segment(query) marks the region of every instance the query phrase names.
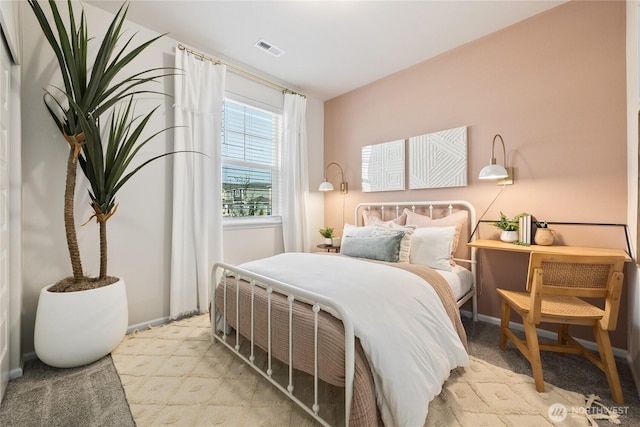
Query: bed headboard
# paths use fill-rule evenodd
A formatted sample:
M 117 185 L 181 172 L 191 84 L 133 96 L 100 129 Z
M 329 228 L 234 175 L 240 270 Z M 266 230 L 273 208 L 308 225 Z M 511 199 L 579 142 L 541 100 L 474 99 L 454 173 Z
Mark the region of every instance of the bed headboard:
M 356 225 L 363 225 L 363 211 L 366 210 L 377 215 L 383 220 L 388 220 L 401 216 L 405 208 L 422 215 L 428 216 L 433 219 L 441 218 L 461 210 L 466 210 L 468 213 L 468 223 L 461 233 L 457 250 L 455 254 L 456 261 L 467 262 L 471 263 L 470 269 L 475 269 L 475 249 L 468 248 L 466 244 L 469 240 L 476 222 L 476 216 L 475 209 L 470 202 L 461 200 L 451 200 L 449 201 L 426 201 L 404 202 L 371 202 L 361 203 L 357 205 L 354 212 L 355 216 L 354 220 Z M 471 240 L 475 240 L 474 236 Z

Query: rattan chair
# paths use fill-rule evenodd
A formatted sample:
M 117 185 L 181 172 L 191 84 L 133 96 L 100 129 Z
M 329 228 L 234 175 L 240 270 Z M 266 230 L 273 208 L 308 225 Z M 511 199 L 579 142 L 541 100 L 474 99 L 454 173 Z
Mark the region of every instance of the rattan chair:
M 578 256 L 538 253 L 533 252 L 530 257 L 527 284 L 527 292 L 518 292 L 501 289 L 496 289 L 502 300 L 502 311 L 500 341 L 500 349 L 505 350 L 509 338 L 530 362 L 537 391 L 544 392 L 544 383 L 540 355 L 540 350 L 557 352 L 582 354 L 605 373 L 615 402 L 622 406 L 624 400 L 608 332 L 616 329 L 623 279 L 624 258 L 615 256 Z M 585 325 L 592 326 L 600 357 L 585 348 L 568 334 L 569 325 Z M 559 324 L 557 343 L 539 343 L 536 328 L 541 322 Z M 509 328 L 511 308 L 522 317 L 526 340 L 519 339 Z M 581 298 L 596 298 L 604 300 L 604 310 L 582 299 Z

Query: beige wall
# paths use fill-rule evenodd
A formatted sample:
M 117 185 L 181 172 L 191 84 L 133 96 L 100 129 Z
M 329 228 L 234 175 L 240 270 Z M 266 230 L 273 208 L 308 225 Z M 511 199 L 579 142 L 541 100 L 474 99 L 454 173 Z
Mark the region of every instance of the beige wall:
M 525 210 L 541 219 L 568 222 L 627 223 L 625 2 L 610 2 L 570 2 L 493 34 L 334 99 L 325 103 L 325 162 L 338 161 L 344 168 L 351 192 L 345 197 L 347 222 L 351 222 L 354 205 L 363 201 L 466 199 L 473 203 L 480 216 L 500 189 L 494 183 L 480 182 L 476 176 L 488 160 L 493 136 L 499 132 L 506 142 L 508 163 L 516 169 L 515 185 L 507 187 L 485 217 L 494 220 L 503 210 L 509 217 Z M 361 194 L 360 173 L 361 146 L 404 138 L 465 125 L 468 129 L 468 186 L 458 188 Z M 524 283 L 527 260 L 525 255 L 480 251 L 480 313 L 497 317 L 499 302 L 494 287 L 519 288 Z M 562 244 L 627 248 L 623 231 L 615 228 L 556 226 Z M 337 191 L 325 195 L 325 224 L 332 226 L 342 226 L 342 200 Z M 619 328 L 613 339 L 615 347 L 626 348 L 627 311 L 624 303 Z M 481 238 L 494 238 L 497 229 L 487 226 L 481 228 Z

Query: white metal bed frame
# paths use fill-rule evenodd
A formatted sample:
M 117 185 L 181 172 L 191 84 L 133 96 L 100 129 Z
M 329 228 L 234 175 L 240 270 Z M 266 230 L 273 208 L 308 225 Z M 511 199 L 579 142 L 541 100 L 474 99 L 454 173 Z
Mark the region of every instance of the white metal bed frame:
M 219 341 L 275 386 L 310 415 L 324 426 L 331 426 L 328 422 L 319 415 L 318 391 L 319 382 L 318 371 L 318 315 L 321 310 L 331 314 L 331 310 L 338 313 L 344 327 L 345 341 L 345 425 L 349 426 L 355 369 L 355 338 L 353 325 L 346 311 L 331 299 L 237 267 L 229 264 L 221 263 L 216 263 L 213 268 L 212 276 L 211 305 L 213 314 L 217 312 L 215 308 L 216 280 L 218 270 L 222 269 L 222 290 L 224 294 L 224 304 L 222 316 L 222 337 L 216 333 L 216 315 L 211 315 L 212 337 L 212 343 Z M 272 366 L 271 343 L 272 330 L 271 325 L 271 305 L 273 292 L 279 293 L 287 297 L 289 305 L 289 362 L 293 359 L 292 351 L 293 329 L 293 304 L 296 299 L 311 305 L 314 319 L 314 404 L 310 407 L 293 394 L 293 367 L 288 363 L 288 386 L 284 387 L 272 377 Z M 251 319 L 250 354 L 248 358 L 240 352 L 240 334 L 237 327 L 235 331 L 235 346 L 228 343 L 226 316 L 227 308 L 227 281 L 230 273 L 236 276 L 230 280 L 236 280 L 236 296 L 235 301 L 236 325 L 239 325 L 239 282 L 242 278 L 251 284 Z M 255 286 L 260 286 L 267 291 L 267 335 L 268 339 L 267 350 L 267 370 L 265 371 L 255 364 L 254 345 L 254 304 Z
M 349 425 L 353 392 L 353 385 L 355 370 L 355 336 L 352 322 L 344 309 L 331 299 L 243 269 L 226 263 L 216 263 L 212 269 L 211 292 L 211 328 L 212 343 L 220 342 L 266 379 L 320 423 L 325 426 L 331 425 L 320 416 L 318 398 L 318 316 L 321 311 L 338 313 L 344 327 L 345 341 L 345 426 Z M 298 300 L 310 305 L 314 318 L 314 395 L 311 407 L 294 395 L 292 363 L 288 364 L 288 385 L 285 387 L 273 378 L 271 347 L 271 305 L 273 291 L 286 296 L 289 307 L 289 361 L 293 360 L 293 302 Z M 235 280 L 235 303 L 236 325 L 240 325 L 239 317 L 240 289 L 238 285 L 241 279 L 249 282 L 251 289 L 251 330 L 249 339 L 250 347 L 249 358 L 240 352 L 240 339 L 239 326 L 235 330 L 235 341 L 233 345 L 227 341 L 227 280 Z M 267 369 L 264 370 L 255 364 L 254 319 L 255 286 L 263 287 L 267 294 Z M 359 221 L 361 209 L 375 207 L 381 209 L 383 219 L 385 208 L 391 207 L 399 217 L 400 207 L 409 207 L 414 211 L 417 206 L 427 206 L 432 217 L 434 207 L 447 207 L 450 215 L 453 211 L 454 206 L 463 206 L 469 213 L 469 231 L 475 222 L 475 210 L 468 201 L 429 201 L 427 202 L 399 202 L 365 203 L 357 205 L 355 211 L 357 225 Z M 472 298 L 474 322 L 477 318 L 476 273 L 476 248 L 470 248 L 470 259 L 455 259 L 455 261 L 469 263 L 474 277 L 472 288 L 458 303 L 459 308 Z M 217 324 L 216 291 L 220 276 L 224 302 L 221 315 L 222 327 L 222 336 L 217 334 Z

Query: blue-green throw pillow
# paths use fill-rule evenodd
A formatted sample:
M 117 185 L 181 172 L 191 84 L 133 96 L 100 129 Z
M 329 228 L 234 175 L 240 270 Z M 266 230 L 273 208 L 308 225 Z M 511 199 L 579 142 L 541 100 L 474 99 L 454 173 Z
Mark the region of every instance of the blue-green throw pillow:
M 342 242 L 341 251 L 342 255 L 391 262 L 398 262 L 401 242 L 404 236 L 405 232 L 399 232 L 395 234 L 380 236 L 344 236 Z

